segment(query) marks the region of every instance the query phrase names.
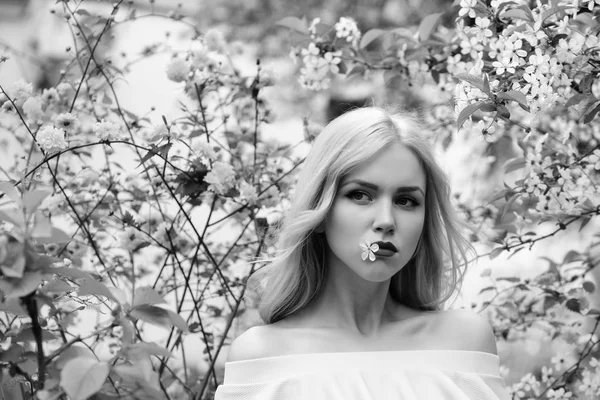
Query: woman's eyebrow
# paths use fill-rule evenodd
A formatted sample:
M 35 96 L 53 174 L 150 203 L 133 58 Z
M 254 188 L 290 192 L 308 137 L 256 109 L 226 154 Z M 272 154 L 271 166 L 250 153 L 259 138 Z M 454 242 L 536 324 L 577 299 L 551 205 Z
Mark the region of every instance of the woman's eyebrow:
M 376 191 L 380 188 L 378 186 L 372 183 L 358 179 L 352 179 L 343 183 L 341 186 L 342 187 L 346 186 L 352 183 L 358 184 L 364 187 L 368 188 L 372 190 Z M 424 197 L 425 194 L 422 188 L 418 186 L 405 186 L 399 187 L 396 191 L 396 193 L 401 193 L 420 192 Z

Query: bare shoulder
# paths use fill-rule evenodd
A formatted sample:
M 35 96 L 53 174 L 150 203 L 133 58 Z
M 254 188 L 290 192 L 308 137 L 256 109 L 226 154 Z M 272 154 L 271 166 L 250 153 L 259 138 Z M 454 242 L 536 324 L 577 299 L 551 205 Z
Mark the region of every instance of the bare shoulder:
M 458 350 L 466 350 L 484 352 L 497 355 L 496 339 L 491 326 L 486 318 L 470 310 L 464 309 L 447 310 L 441 314 L 444 316 L 440 319 L 440 332 L 445 332 L 452 333 L 448 336 L 451 341 L 450 346 Z
M 271 350 L 273 347 L 273 336 L 271 331 L 267 325 L 262 325 L 258 326 L 253 326 L 240 335 L 231 343 L 227 356 L 227 362 L 241 361 L 267 357 L 271 355 Z

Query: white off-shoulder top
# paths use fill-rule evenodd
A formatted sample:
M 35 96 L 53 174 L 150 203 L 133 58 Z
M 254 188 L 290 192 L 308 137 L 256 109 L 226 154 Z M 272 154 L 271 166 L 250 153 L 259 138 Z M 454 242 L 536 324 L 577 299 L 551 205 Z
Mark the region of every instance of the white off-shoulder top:
M 297 354 L 230 362 L 225 363 L 224 382 L 216 389 L 215 400 L 510 400 L 511 398 L 499 373 L 499 357 L 493 354 L 475 351 L 453 350 L 418 350 L 414 351 L 382 351 Z

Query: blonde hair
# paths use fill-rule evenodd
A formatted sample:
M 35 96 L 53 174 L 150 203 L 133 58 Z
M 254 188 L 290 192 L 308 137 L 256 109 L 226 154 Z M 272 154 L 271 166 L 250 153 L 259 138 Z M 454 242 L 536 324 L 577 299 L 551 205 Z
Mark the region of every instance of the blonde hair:
M 446 176 L 435 161 L 430 146 L 422 134 L 422 129 L 416 121 L 407 115 L 393 115 L 380 108 L 371 107 L 356 109 L 346 113 L 330 122 L 317 137 L 299 175 L 292 204 L 283 221 L 276 247 L 276 256 L 268 260 L 268 264 L 256 272 L 253 279 L 258 284 L 253 288 L 258 294 L 258 313 L 266 324 L 274 323 L 303 308 L 318 295 L 324 286 L 326 277 L 325 255 L 327 247 L 324 236 L 315 232 L 326 218 L 335 198 L 340 181 L 355 168 L 393 142 L 400 142 L 412 151 L 419 160 L 426 176 L 425 219 L 423 230 L 415 254 L 405 267 L 392 277 L 390 285 L 390 295 L 397 301 L 409 307 L 424 310 L 439 310 L 460 285 L 464 275 L 461 265 L 466 266 L 471 246 L 461 234 L 450 201 L 450 191 Z

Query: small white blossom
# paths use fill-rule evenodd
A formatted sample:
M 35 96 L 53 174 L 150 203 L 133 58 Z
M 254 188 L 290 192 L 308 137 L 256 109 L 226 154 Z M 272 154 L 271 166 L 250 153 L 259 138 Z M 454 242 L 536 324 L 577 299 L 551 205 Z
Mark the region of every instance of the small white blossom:
M 569 399 L 574 395 L 569 391 L 565 391 L 565 389 L 564 388 L 560 388 L 556 390 L 552 389 L 548 389 L 547 396 L 549 400 L 564 400 Z
M 218 157 L 216 152 L 214 146 L 207 142 L 204 138 L 201 138 L 195 142 L 192 147 L 200 155 L 205 157 L 211 161 L 215 161 Z
M 166 71 L 168 79 L 175 82 L 182 82 L 186 80 L 189 74 L 189 67 L 185 61 L 178 57 L 176 57 L 171 60 L 167 66 Z
M 276 79 L 276 74 L 274 69 L 270 66 L 262 66 L 259 72 L 259 81 L 261 86 L 271 86 L 275 83 Z
M 68 83 L 66 82 L 62 82 L 56 86 L 56 89 L 58 93 L 61 98 L 66 97 L 68 93 L 74 90 L 72 86 Z
M 65 131 L 51 126 L 44 126 L 39 130 L 37 134 L 36 139 L 38 143 L 44 150 L 48 152 L 52 152 L 62 150 L 67 148 L 68 144 L 65 139 Z
M 581 382 L 579 386 L 579 390 L 583 392 L 587 396 L 590 398 L 594 398 L 600 395 L 600 375 L 597 370 L 593 372 L 588 369 L 582 371 L 582 375 Z
M 39 121 L 43 116 L 42 103 L 40 97 L 36 96 L 30 97 L 23 103 L 23 110 L 28 119 L 35 122 Z
M 360 30 L 359 30 L 356 22 L 354 19 L 347 17 L 341 17 L 335 25 L 336 37 L 340 39 L 344 39 L 348 42 L 352 44 L 353 47 L 357 47 L 361 36 Z
M 305 68 L 300 69 L 301 75 L 299 79 L 300 83 L 306 88 L 310 90 L 319 90 L 326 89 L 329 85 L 330 80 L 329 75 L 329 71 L 334 74 L 339 72 L 339 65 L 341 61 L 341 51 L 331 52 L 327 52 L 321 56 L 320 51 L 315 43 L 311 42 L 307 48 L 301 51 Z
M 256 204 L 258 199 L 258 195 L 255 187 L 247 182 L 246 181 L 242 181 L 239 188 L 240 194 L 241 197 L 248 201 L 249 204 L 254 205 Z
M 317 34 L 317 25 L 321 22 L 321 18 L 317 17 L 311 21 L 311 23 L 308 28 L 309 33 L 311 37 L 311 38 L 315 38 Z
M 551 362 L 554 366 L 554 370 L 557 372 L 561 372 L 565 370 L 571 366 L 574 362 L 574 355 L 567 353 L 559 353 L 551 358 Z M 563 331 L 565 330 L 563 327 Z
M 593 11 L 595 5 L 600 5 L 600 0 L 583 0 L 583 4 L 588 6 L 589 11 Z
M 191 65 L 195 68 L 203 68 L 208 60 L 208 51 L 203 43 L 198 41 L 194 41 L 192 45 L 191 52 L 192 56 Z
M 93 130 L 97 137 L 101 140 L 109 140 L 117 138 L 120 134 L 119 133 L 119 125 L 115 122 L 103 120 L 95 123 Z
M 50 104 L 59 100 L 59 94 L 57 89 L 55 88 L 48 88 L 43 90 L 42 95 L 42 99 L 44 103 L 49 104 Z
M 66 112 L 68 113 L 64 113 L 58 114 L 55 118 L 55 124 L 59 127 L 63 129 L 68 132 L 72 132 L 75 128 L 77 124 L 77 118 L 73 114 Z
M 209 51 L 214 51 L 220 53 L 224 51 L 226 46 L 226 42 L 224 37 L 222 33 L 215 29 L 209 29 L 204 36 L 204 43 Z
M 1 110 L 4 112 L 9 113 L 13 113 L 15 112 L 15 108 L 13 104 L 10 100 L 6 100 L 2 105 Z
M 126 249 L 132 251 L 138 248 L 141 244 L 145 242 L 145 240 L 141 232 L 134 227 L 130 226 L 125 228 L 123 232 L 119 235 L 119 239 L 122 246 Z
M 210 185 L 209 189 L 217 193 L 222 195 L 228 192 L 235 184 L 235 172 L 233 168 L 230 164 L 221 161 L 217 161 L 213 163 L 211 171 L 205 176 L 204 181 Z
M 24 81 L 25 80 L 21 79 L 14 83 L 11 92 L 13 100 L 17 106 L 22 106 L 25 101 L 32 95 L 33 91 L 33 85 Z
M 375 261 L 376 257 L 374 253 L 378 251 L 379 249 L 379 245 L 375 243 L 371 244 L 368 240 L 364 243 L 360 243 L 360 247 L 363 252 L 362 251 L 361 257 L 364 262 L 367 258 L 371 261 Z
M 461 8 L 459 12 L 459 16 L 463 16 L 467 15 L 471 18 L 475 18 L 476 17 L 475 8 L 477 4 L 478 0 L 461 0 L 460 2 L 460 6 Z
M 593 153 L 588 156 L 588 158 L 589 162 L 593 165 L 595 170 L 600 170 L 600 150 L 598 149 L 597 149 L 593 151 Z

